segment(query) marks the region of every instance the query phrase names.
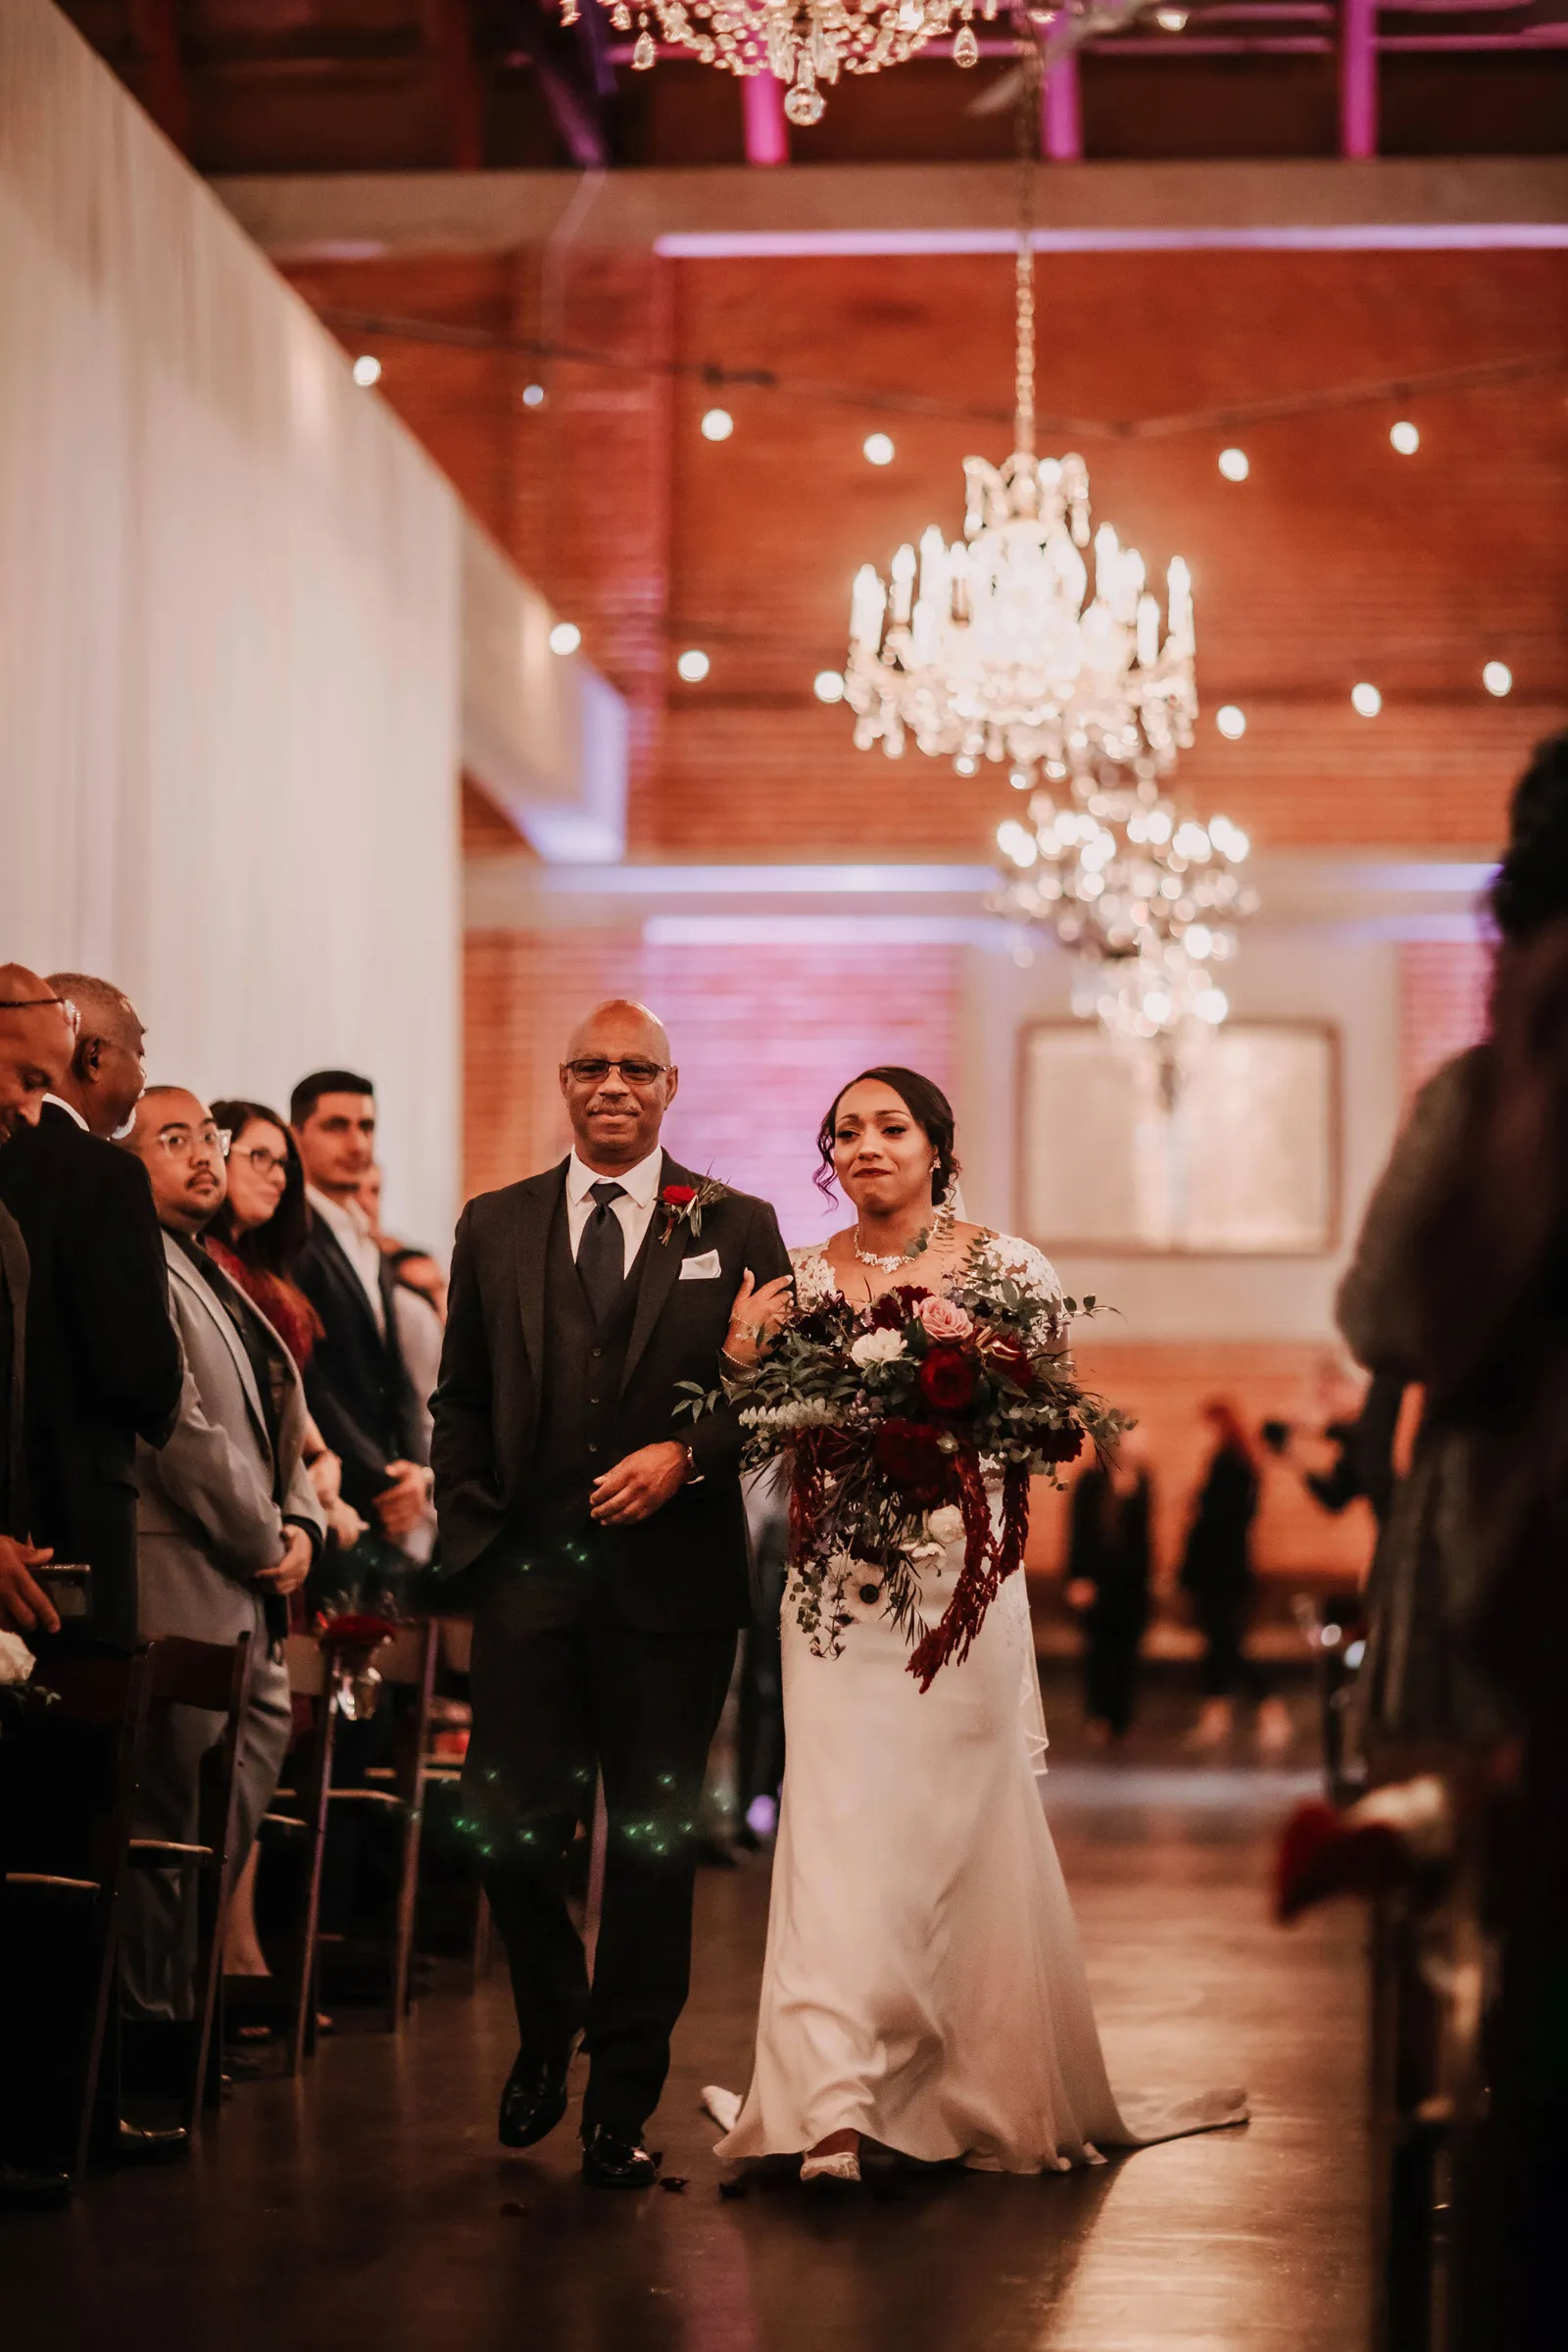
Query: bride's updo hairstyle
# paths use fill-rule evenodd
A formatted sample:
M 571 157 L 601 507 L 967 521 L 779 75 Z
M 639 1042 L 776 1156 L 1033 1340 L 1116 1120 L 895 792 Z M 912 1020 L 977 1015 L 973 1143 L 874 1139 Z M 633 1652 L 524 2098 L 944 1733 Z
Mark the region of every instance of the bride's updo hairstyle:
M 961 1167 L 956 1153 L 956 1118 L 947 1097 L 933 1081 L 910 1069 L 894 1064 L 865 1069 L 840 1089 L 821 1125 L 817 1140 L 821 1164 L 812 1180 L 830 1200 L 835 1194 L 834 1144 L 838 1109 L 846 1095 L 856 1086 L 868 1081 L 880 1082 L 900 1096 L 915 1124 L 925 1135 L 938 1157 L 932 1180 L 933 1202 L 938 1202 Z

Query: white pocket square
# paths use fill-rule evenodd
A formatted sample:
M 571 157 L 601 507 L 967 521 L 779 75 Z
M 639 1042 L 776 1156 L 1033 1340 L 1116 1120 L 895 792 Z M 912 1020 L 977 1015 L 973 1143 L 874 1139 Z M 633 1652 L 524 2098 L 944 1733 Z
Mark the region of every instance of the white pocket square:
M 719 1255 L 716 1250 L 711 1250 L 686 1258 L 681 1263 L 678 1277 L 679 1281 L 713 1279 L 719 1278 L 721 1271 Z

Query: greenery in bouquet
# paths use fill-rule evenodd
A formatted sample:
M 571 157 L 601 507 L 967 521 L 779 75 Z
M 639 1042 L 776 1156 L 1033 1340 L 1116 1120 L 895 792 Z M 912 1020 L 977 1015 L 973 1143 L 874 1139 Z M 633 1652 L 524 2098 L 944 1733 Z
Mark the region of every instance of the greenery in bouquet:
M 1066 1339 L 1071 1319 L 1097 1303 L 1061 1298 L 1035 1287 L 990 1236 L 980 1236 L 941 1292 L 907 1281 L 859 1307 L 836 1293 L 791 1317 L 764 1347 L 755 1366 L 727 1384 L 745 1434 L 743 1469 L 783 1458 L 789 1472 L 793 1566 L 789 1594 L 816 1654 L 838 1655 L 851 1618 L 846 1592 L 874 1571 L 883 1607 L 912 1646 L 909 1668 L 925 1690 L 942 1664 L 964 1657 L 1003 1580 L 1020 1566 L 1028 1525 L 1030 1479 L 1042 1474 L 1055 1484 L 1088 1442 L 1102 1450 L 1113 1444 L 1125 1421 L 1079 1384 Z M 942 1548 L 963 1537 L 964 1565 L 941 1623 L 927 1628 L 921 1614 L 923 1570 Z M 693 1394 L 694 1412 L 710 1401 Z

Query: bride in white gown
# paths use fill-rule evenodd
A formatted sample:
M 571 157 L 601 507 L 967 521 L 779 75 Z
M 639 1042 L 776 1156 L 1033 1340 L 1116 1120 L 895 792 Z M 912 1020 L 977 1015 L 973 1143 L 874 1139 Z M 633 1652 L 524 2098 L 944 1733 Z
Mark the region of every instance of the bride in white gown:
M 729 2160 L 801 2153 L 803 2178 L 857 2180 L 862 2139 L 911 2158 L 1027 2174 L 1099 2161 L 1099 2151 L 1246 2120 L 1245 2094 L 1231 2089 L 1152 2112 L 1115 2099 L 1106 2078 L 1071 1908 L 1041 1800 L 1045 1731 L 1023 1573 L 1005 1579 L 966 1658 L 944 1667 L 924 1693 L 908 1671 L 909 1650 L 869 1571 L 845 1596 L 851 1618 L 839 1655 L 816 1654 L 786 1591 L 782 1622 L 786 1760 L 754 2071 L 746 2097 L 710 2088 L 705 2103 L 726 2132 L 715 2152 Z M 823 1158 L 858 1213 L 855 1227 L 794 1256 L 799 1312 L 837 1290 L 858 1303 L 911 1278 L 936 1291 L 955 1278 L 979 1231 L 933 1210 L 956 1174 L 952 1112 L 938 1089 L 912 1072 L 884 1069 L 844 1089 L 822 1130 Z M 729 1344 L 739 1359 L 755 1352 L 759 1328 L 790 1311 L 776 1285 L 738 1299 Z M 940 1619 L 963 1563 L 961 1536 L 925 1564 L 923 1621 Z M 991 1241 L 1027 1287 L 1060 1297 L 1050 1263 L 1028 1243 Z

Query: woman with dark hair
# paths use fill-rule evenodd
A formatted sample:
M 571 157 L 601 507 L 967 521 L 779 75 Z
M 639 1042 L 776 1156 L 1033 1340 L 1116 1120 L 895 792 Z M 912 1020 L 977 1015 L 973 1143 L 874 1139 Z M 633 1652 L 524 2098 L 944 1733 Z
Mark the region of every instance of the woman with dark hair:
M 225 1200 L 204 1236 L 208 1252 L 257 1304 L 303 1372 L 320 1329 L 314 1307 L 291 1277 L 310 1230 L 303 1170 L 291 1133 L 273 1110 L 250 1101 L 225 1098 L 211 1105 L 215 1124 L 228 1135 Z M 365 1532 L 365 1521 L 341 1498 L 341 1463 L 308 1416 L 302 1454 L 332 1538 L 340 1549 L 350 1549 Z M 260 1847 L 254 1846 L 231 1899 L 225 1936 L 224 1973 L 233 1977 L 270 1974 L 255 1927 L 254 1890 Z M 296 1602 L 298 1621 L 304 1623 L 303 1607 Z
M 1202 1750 L 1223 1746 L 1232 1736 L 1234 1699 L 1240 1689 L 1256 1703 L 1256 1739 L 1264 1753 L 1279 1753 L 1291 1743 L 1291 1723 L 1283 1702 L 1270 1694 L 1261 1668 L 1246 1654 L 1245 1641 L 1255 1609 L 1257 1587 L 1250 1554 L 1250 1536 L 1259 1498 L 1261 1469 L 1256 1448 L 1233 1401 L 1219 1396 L 1206 1400 L 1200 1412 L 1214 1432 L 1214 1446 L 1194 1508 L 1179 1577 L 1204 1643 L 1201 1673 L 1204 1703 L 1190 1743 Z
M 920 1689 L 873 1561 L 849 1561 L 841 1588 L 846 1634 L 837 1650 L 813 1639 L 792 1561 L 781 1623 L 785 1763 L 754 2073 L 746 2098 L 712 2087 L 705 2095 L 728 2159 L 799 2155 L 802 2180 L 858 2180 L 862 2141 L 913 2158 L 998 2172 L 1038 2173 L 1095 2161 L 1099 2144 L 1130 2144 L 1242 2119 L 1243 2094 L 1230 2091 L 1130 2124 L 1107 2083 L 1072 1913 L 1039 1794 L 1046 1736 L 1024 1575 L 1004 1576 L 967 1652 Z M 822 1189 L 842 1188 L 855 1220 L 822 1245 L 793 1252 L 796 1303 L 739 1292 L 725 1348 L 733 1364 L 755 1363 L 762 1328 L 849 1305 L 869 1310 L 854 1344 L 868 1365 L 905 1343 L 873 1314 L 888 1292 L 911 1286 L 930 1342 L 956 1342 L 975 1328 L 968 1305 L 1004 1278 L 1033 1308 L 1028 1328 L 1050 1348 L 1066 1320 L 1054 1270 L 1036 1248 L 962 1219 L 953 1111 L 941 1090 L 918 1073 L 887 1064 L 863 1073 L 839 1092 L 818 1135 Z M 952 1503 L 928 1512 L 925 1538 L 908 1557 L 923 1628 L 943 1618 L 965 1562 L 963 1514 Z

